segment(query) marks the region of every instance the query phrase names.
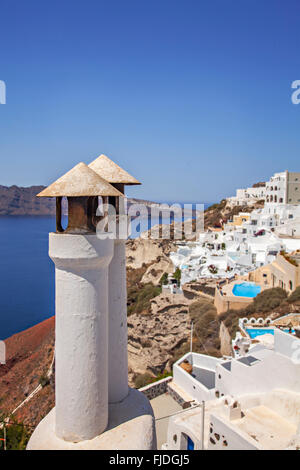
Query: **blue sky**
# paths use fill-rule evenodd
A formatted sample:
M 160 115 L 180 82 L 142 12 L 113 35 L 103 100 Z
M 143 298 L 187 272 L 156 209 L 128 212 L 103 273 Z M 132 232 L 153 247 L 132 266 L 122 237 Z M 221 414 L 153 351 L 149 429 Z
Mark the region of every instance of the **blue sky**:
M 128 188 L 128 194 L 135 197 L 169 201 L 212 202 L 234 193 L 235 189 L 266 179 L 274 172 L 283 170 L 300 171 L 300 107 L 291 103 L 291 83 L 300 78 L 300 1 L 286 0 L 154 1 L 62 1 L 4 0 L 1 4 L 0 42 L 1 46 L 0 79 L 7 83 L 7 105 L 0 105 L 0 185 L 48 184 L 80 161 L 88 163 L 101 153 L 105 153 L 143 182 L 143 186 Z

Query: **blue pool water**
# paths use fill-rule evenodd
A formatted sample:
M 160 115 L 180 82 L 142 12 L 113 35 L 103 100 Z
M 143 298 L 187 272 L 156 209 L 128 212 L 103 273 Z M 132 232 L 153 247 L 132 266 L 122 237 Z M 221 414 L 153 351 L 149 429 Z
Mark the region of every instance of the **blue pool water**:
M 256 328 L 248 328 L 250 329 L 246 329 L 246 331 L 252 340 L 258 336 L 260 336 L 266 334 L 270 334 L 274 335 L 274 329 Z M 287 328 L 282 331 L 289 332 L 289 329 Z M 292 330 L 293 333 L 296 331 Z
M 257 296 L 261 291 L 261 287 L 255 283 L 243 282 L 239 284 L 235 284 L 232 290 L 232 293 L 236 296 L 246 297 L 253 298 Z

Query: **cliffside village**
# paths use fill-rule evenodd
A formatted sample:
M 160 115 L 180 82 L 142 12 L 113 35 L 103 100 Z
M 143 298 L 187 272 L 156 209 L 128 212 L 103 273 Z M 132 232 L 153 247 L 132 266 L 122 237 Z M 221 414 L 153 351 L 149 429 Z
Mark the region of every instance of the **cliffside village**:
M 267 317 L 254 315 L 240 319 L 237 332 L 232 339 L 231 352 L 221 358 L 195 353 L 191 342 L 190 351 L 178 360 L 173 367 L 173 377 L 143 389 L 152 397 L 151 403 L 154 409 L 169 405 L 171 410 L 171 399 L 183 408 L 173 408 L 173 415 L 168 421 L 167 434 L 158 426 L 158 438 L 162 449 L 169 450 L 183 449 L 238 450 L 300 449 L 300 313 L 290 313 L 287 308 L 286 314 Z M 247 213 L 243 211 L 218 227 L 211 227 L 194 242 L 178 242 L 178 249 L 170 254 L 175 269 L 181 269 L 181 286 L 171 274 L 163 290 L 180 295 L 185 284 L 204 283 L 210 280 L 210 285 L 216 285 L 214 303 L 218 314 L 226 315 L 227 311 L 240 310 L 252 304 L 257 295 L 270 288 L 282 288 L 290 296 L 300 285 L 300 173 L 285 172 L 274 174 L 267 183 L 261 183 L 255 187 L 237 190 L 236 196 L 227 199 L 226 203 L 233 206 L 252 206 L 258 201 L 263 201 L 263 207 Z

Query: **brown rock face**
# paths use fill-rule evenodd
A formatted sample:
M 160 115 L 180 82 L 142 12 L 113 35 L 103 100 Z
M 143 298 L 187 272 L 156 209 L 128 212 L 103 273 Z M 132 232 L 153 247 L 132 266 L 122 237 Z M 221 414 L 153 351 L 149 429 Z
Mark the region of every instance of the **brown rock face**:
M 220 341 L 220 351 L 222 355 L 230 356 L 232 353 L 231 337 L 229 332 L 224 323 L 225 322 L 221 322 L 220 327 L 219 333 Z
M 171 261 L 167 257 L 170 252 L 177 250 L 176 246 L 172 241 L 168 240 L 156 240 L 139 238 L 137 239 L 131 239 L 127 241 L 126 246 L 127 268 L 140 269 L 144 264 L 146 265 L 151 264 L 151 266 L 162 261 L 170 266 Z
M 52 362 L 54 350 L 54 316 L 32 327 L 5 340 L 6 346 L 6 365 L 0 365 L 0 412 L 7 416 L 10 413 L 21 403 L 37 388 L 42 377 L 46 375 Z M 40 420 L 44 415 L 45 410 L 54 406 L 54 393 L 52 385 L 47 385 L 31 400 L 23 405 L 14 415 L 18 421 L 24 421 L 25 424 L 37 425 Z
M 157 375 L 170 368 L 174 350 L 181 346 L 183 343 L 188 341 L 190 333 L 190 323 L 188 312 L 187 302 L 184 297 L 171 295 L 162 294 L 151 301 L 151 315 L 131 315 L 128 320 L 128 333 L 129 375 L 130 383 L 133 383 L 135 376 L 146 372 Z

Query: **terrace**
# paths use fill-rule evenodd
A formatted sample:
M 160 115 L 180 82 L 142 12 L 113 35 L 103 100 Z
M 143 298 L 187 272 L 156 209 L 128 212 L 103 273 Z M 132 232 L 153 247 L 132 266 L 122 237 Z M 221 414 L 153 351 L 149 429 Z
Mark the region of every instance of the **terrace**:
M 242 396 L 230 404 L 226 398 L 222 409 L 220 406 L 213 405 L 211 410 L 210 431 L 210 437 L 207 443 L 208 449 L 215 450 L 220 449 L 226 442 L 226 448 L 231 450 L 246 449 L 271 450 L 280 450 L 296 448 L 299 443 L 300 437 L 298 428 L 299 420 L 300 395 L 286 390 L 273 390 L 272 392 L 263 394 L 248 395 Z M 222 436 L 221 443 L 219 437 Z
M 209 400 L 214 398 L 214 394 L 216 375 L 216 366 L 223 361 L 221 360 L 207 355 L 192 353 L 188 353 L 178 361 L 177 361 L 173 367 L 174 381 L 177 385 L 187 392 L 192 398 L 200 402 L 203 400 Z M 190 369 L 188 373 L 186 369 Z M 183 367 L 187 365 L 190 367 Z

